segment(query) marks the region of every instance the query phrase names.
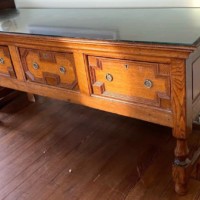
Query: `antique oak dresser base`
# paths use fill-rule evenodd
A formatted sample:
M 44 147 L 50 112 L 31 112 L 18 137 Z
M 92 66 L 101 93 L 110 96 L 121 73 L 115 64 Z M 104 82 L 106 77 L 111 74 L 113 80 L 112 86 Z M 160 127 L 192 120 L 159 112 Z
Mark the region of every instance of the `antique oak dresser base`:
M 198 48 L 189 46 L 158 45 L 154 44 L 113 42 L 79 39 L 72 39 L 57 37 L 25 35 L 16 34 L 0 33 L 0 86 L 67 101 L 110 112 L 151 122 L 173 128 L 173 135 L 177 141 L 175 151 L 175 160 L 173 166 L 173 177 L 175 184 L 175 191 L 179 194 L 185 194 L 187 191 L 187 186 L 193 167 L 198 160 L 199 156 L 199 150 L 195 153 L 193 158 L 189 160 L 188 138 L 192 130 L 192 120 L 197 116 L 200 109 L 200 96 L 198 93 L 193 99 L 191 91 L 195 89 L 192 84 L 193 66 L 200 61 L 200 53 Z M 198 70 L 195 66 L 193 70 Z

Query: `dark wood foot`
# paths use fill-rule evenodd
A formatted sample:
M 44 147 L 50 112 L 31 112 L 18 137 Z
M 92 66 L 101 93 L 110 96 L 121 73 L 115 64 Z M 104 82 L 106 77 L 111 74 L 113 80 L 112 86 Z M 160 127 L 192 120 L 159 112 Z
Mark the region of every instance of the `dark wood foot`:
M 175 186 L 175 192 L 180 195 L 184 195 L 187 194 L 187 185 L 178 183 L 176 183 Z
M 190 161 L 187 157 L 185 160 L 181 159 L 183 157 L 177 158 L 176 157 L 173 166 L 173 177 L 175 184 L 175 190 L 177 194 L 182 195 L 186 194 L 188 190 L 188 186 L 189 180 L 191 177 L 193 171 L 194 171 L 193 178 L 197 178 L 198 181 L 199 175 L 199 169 L 198 162 L 200 162 L 200 147 L 194 154 L 191 160 Z M 175 153 L 176 155 L 176 150 Z M 185 152 L 187 152 L 186 150 Z
M 28 93 L 27 94 L 28 100 L 31 102 L 35 103 L 36 101 L 34 94 Z
M 182 195 L 186 194 L 188 190 L 187 185 L 188 187 L 189 176 L 188 169 L 190 165 L 190 164 L 189 160 L 184 162 L 185 161 L 178 161 L 176 158 L 173 166 L 173 177 L 175 184 L 175 190 L 177 194 Z
M 173 166 L 173 179 L 175 183 L 175 190 L 177 194 L 182 195 L 186 194 L 187 192 L 187 187 L 189 179 L 189 176 L 188 169 L 190 165 L 191 161 L 187 158 L 189 153 L 189 150 L 187 144 L 187 140 L 183 139 L 177 139 L 177 142 L 175 150 L 175 158 Z

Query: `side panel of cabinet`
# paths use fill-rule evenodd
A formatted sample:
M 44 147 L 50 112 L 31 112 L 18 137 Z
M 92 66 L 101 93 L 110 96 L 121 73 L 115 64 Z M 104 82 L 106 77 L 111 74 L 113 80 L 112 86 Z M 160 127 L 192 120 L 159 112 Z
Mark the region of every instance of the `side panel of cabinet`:
M 200 111 L 200 69 L 200 48 L 198 48 L 195 52 L 190 55 L 186 62 L 186 76 L 187 80 L 186 81 L 187 101 L 187 125 L 190 132 L 191 132 L 192 128 L 193 121 L 195 120 L 198 115 Z

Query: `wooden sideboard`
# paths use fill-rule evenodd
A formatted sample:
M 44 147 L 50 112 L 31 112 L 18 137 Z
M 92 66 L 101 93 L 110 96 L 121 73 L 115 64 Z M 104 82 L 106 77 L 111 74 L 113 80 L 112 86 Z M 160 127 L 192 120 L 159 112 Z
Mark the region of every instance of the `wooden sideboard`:
M 175 149 L 175 158 L 173 166 L 173 177 L 175 184 L 176 193 L 183 194 L 187 193 L 187 186 L 192 170 L 199 158 L 200 153 L 200 149 L 189 159 L 188 139 L 192 131 L 192 123 L 198 115 L 200 108 L 200 50 L 198 37 L 192 44 L 187 43 L 179 43 L 169 42 L 167 37 L 166 42 L 154 41 L 150 42 L 146 40 L 142 42 L 136 41 L 126 41 L 117 39 L 109 40 L 106 39 L 76 38 L 60 36 L 60 33 L 55 36 L 42 33 L 42 34 L 29 33 L 20 29 L 10 27 L 0 32 L 0 86 L 6 87 L 18 90 L 80 104 L 90 107 L 122 115 L 139 119 L 173 128 L 173 135 L 177 141 Z M 31 12 L 36 12 L 29 9 L 27 22 L 32 17 Z M 16 27 L 17 19 L 15 16 L 12 22 Z M 6 11 L 3 15 L 5 20 L 9 11 Z M 18 10 L 19 15 L 27 10 Z

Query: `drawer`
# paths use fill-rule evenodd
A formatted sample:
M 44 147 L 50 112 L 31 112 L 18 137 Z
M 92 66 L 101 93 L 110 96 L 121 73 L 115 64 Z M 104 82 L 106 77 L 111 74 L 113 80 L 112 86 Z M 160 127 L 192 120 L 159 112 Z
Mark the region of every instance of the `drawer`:
M 170 92 L 170 64 L 156 63 L 140 62 L 136 61 L 115 59 L 98 57 L 88 56 L 89 71 L 90 77 L 90 81 L 92 89 L 92 94 L 112 98 L 129 102 L 133 102 L 159 107 L 166 109 L 171 109 Z
M 0 76 L 4 76 L 12 78 L 16 78 L 16 76 L 12 63 L 8 47 L 4 46 L 0 46 Z
M 75 67 L 74 58 L 72 53 L 55 52 L 49 51 L 45 51 L 34 49 L 28 49 L 20 48 L 20 54 L 23 67 L 28 82 L 29 81 L 39 83 L 52 86 L 64 88 L 72 90 L 78 90 L 78 85 Z

